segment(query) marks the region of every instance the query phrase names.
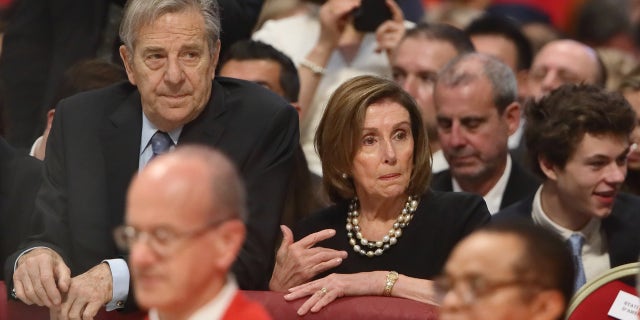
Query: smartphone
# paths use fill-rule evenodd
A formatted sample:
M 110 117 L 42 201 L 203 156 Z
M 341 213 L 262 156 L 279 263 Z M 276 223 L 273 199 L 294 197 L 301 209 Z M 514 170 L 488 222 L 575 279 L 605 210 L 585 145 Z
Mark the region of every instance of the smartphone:
M 383 22 L 392 18 L 392 14 L 385 2 L 385 0 L 362 0 L 360 6 L 353 11 L 353 23 L 356 30 L 364 32 L 375 32 L 379 25 L 381 25 Z

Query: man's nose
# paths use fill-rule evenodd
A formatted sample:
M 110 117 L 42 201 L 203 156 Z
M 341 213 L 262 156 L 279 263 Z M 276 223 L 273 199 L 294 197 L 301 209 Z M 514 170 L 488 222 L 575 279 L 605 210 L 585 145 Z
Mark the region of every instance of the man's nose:
M 173 57 L 168 59 L 167 65 L 167 69 L 165 70 L 164 79 L 167 82 L 174 84 L 181 82 L 184 78 L 184 71 L 182 65 L 177 57 Z
M 451 127 L 450 134 L 450 142 L 451 146 L 456 147 L 464 146 L 466 144 L 466 140 L 464 132 L 459 123 L 455 122 L 454 122 Z

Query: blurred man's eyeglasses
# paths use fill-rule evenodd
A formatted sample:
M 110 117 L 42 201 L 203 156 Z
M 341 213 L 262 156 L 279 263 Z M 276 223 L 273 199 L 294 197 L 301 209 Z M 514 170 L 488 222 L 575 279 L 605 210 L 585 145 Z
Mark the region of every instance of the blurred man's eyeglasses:
M 464 305 L 470 305 L 478 300 L 491 294 L 500 289 L 509 287 L 520 286 L 529 288 L 533 286 L 538 286 L 533 281 L 529 280 L 516 278 L 507 280 L 491 280 L 481 276 L 472 276 L 459 279 L 455 279 L 445 276 L 438 276 L 434 281 L 434 285 L 436 297 L 436 301 L 441 305 L 445 297 L 451 290 L 462 301 Z
M 114 231 L 114 238 L 119 249 L 125 251 L 129 251 L 136 241 L 145 237 L 150 248 L 157 254 L 162 257 L 168 256 L 177 250 L 179 246 L 187 240 L 201 236 L 210 230 L 215 229 L 227 219 L 212 221 L 201 227 L 193 230 L 185 231 L 179 231 L 169 227 L 160 227 L 147 231 L 142 231 L 132 226 L 124 225 L 117 227 Z

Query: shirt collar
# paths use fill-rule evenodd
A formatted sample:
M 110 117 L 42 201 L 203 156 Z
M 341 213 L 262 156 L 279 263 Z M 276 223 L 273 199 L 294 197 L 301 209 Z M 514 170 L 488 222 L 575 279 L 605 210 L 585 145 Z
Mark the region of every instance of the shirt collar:
M 561 235 L 563 239 L 567 240 L 572 234 L 577 233 L 582 235 L 589 244 L 597 236 L 600 229 L 601 220 L 596 218 L 591 218 L 589 222 L 581 229 L 576 231 L 565 228 L 556 223 L 549 218 L 548 214 L 544 212 L 541 202 L 541 192 L 544 185 L 543 183 L 536 192 L 532 205 L 532 219 L 537 224 L 550 229 Z
M 140 151 L 140 156 L 149 145 L 151 138 L 155 133 L 158 129 L 146 116 L 144 112 L 142 112 L 142 125 Z M 174 145 L 177 145 L 178 141 L 183 127 L 181 126 L 169 132 L 168 133 Z

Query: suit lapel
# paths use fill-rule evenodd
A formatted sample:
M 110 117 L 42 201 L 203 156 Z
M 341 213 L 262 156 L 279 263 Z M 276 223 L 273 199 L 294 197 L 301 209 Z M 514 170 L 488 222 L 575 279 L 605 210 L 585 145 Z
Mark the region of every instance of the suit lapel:
M 229 106 L 225 101 L 227 94 L 226 90 L 217 81 L 213 81 L 212 90 L 212 95 L 207 105 L 199 116 L 184 127 L 179 140 L 178 144 L 187 143 L 199 143 L 213 146 L 217 145 L 226 128 L 227 122 L 223 119 Z
M 431 186 L 433 190 L 444 191 L 449 191 L 449 192 L 453 191 L 453 187 L 451 177 L 451 173 L 449 169 L 445 170 L 435 174 L 432 178 Z
M 512 161 L 512 167 L 502 199 L 500 209 L 505 208 L 514 203 L 533 193 L 535 193 L 539 185 L 532 176 L 519 165 L 516 161 Z
M 103 149 L 108 197 L 108 204 L 110 209 L 111 227 L 122 223 L 124 215 L 125 194 L 132 176 L 138 170 L 139 160 L 141 128 L 142 124 L 142 110 L 139 93 L 136 89 L 111 115 L 105 119 L 100 138 Z

